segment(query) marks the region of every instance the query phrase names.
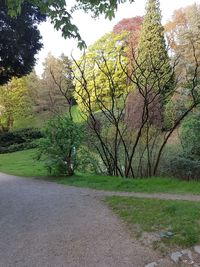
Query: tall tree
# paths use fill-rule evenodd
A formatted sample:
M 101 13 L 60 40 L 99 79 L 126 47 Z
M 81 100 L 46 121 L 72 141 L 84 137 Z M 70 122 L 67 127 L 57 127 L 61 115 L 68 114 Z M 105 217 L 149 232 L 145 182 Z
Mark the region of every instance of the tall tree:
M 74 87 L 72 82 L 71 63 L 68 57 L 63 54 L 57 58 L 53 56 L 50 52 L 45 59 L 44 64 L 43 62 L 44 70 L 41 78 L 37 76 L 34 71 L 29 75 L 26 78 L 27 85 L 29 90 L 29 94 L 32 101 L 33 111 L 35 113 L 41 113 L 47 111 L 47 113 L 64 111 L 65 110 L 74 103 L 73 97 L 73 93 Z
M 190 76 L 197 72 L 196 81 L 200 82 L 199 80 L 200 74 L 196 64 L 200 65 L 200 5 L 194 4 L 175 10 L 170 21 L 165 25 L 165 31 L 172 54 L 179 58 L 179 61 L 176 70 L 176 74 L 179 79 L 183 80 L 187 73 L 188 81 Z M 180 112 L 180 108 L 183 112 L 187 108 L 191 101 L 191 96 L 188 92 L 190 87 L 188 86 L 179 86 L 176 91 L 178 92 L 173 95 L 169 108 L 171 115 L 171 120 L 177 118 Z M 199 108 L 200 107 L 196 108 L 197 113 L 199 112 Z
M 44 67 L 44 71 L 42 75 L 43 83 L 44 87 L 48 93 L 48 98 L 52 106 L 51 108 L 55 110 L 54 111 L 58 110 L 57 111 L 65 109 L 72 106 L 73 102 L 73 98 L 72 93 L 73 95 L 74 87 L 72 81 L 72 64 L 69 58 L 63 54 L 58 58 L 55 58 L 53 55 L 49 54 L 48 55 L 43 63 Z
M 30 72 L 35 64 L 36 60 L 35 56 L 42 47 L 40 31 L 37 28 L 37 24 L 45 20 L 45 16 L 41 14 L 38 8 L 26 2 L 23 3 L 20 15 L 19 14 L 16 18 L 8 16 L 7 11 L 6 5 L 4 0 L 0 0 L 0 61 L 0 85 L 2 85 L 9 81 L 10 78 L 14 77 L 21 77 L 26 74 Z
M 165 80 L 162 81 L 162 77 L 164 73 L 169 73 L 170 78 L 171 71 L 170 58 L 169 58 L 165 40 L 164 35 L 164 28 L 161 23 L 161 12 L 160 7 L 159 0 L 148 0 L 146 7 L 146 13 L 144 19 L 141 33 L 138 46 L 138 53 L 137 62 L 143 67 L 140 69 L 136 69 L 140 78 L 141 72 L 145 73 L 148 78 L 147 82 L 149 87 L 154 87 L 155 92 L 160 88 L 163 94 L 169 91 L 171 84 L 171 80 L 167 85 L 166 82 L 167 76 L 165 76 Z M 152 84 L 152 81 L 157 75 L 159 83 L 155 84 Z M 163 84 L 166 86 L 162 88 Z M 141 81 L 141 83 L 145 81 Z
M 171 21 L 170 21 L 165 25 L 165 29 L 167 37 L 169 41 L 170 46 L 173 51 L 180 59 L 180 65 L 179 63 L 180 70 L 180 74 L 184 75 L 185 71 L 185 64 L 187 61 L 187 64 L 194 67 L 195 66 L 194 53 L 194 48 L 196 54 L 197 60 L 200 61 L 200 5 L 194 4 L 174 11 Z
M 148 0 L 146 7 L 146 14 L 145 14 L 136 54 L 133 55 L 135 65 L 134 70 L 136 73 L 135 78 L 137 81 L 138 89 L 128 97 L 127 112 L 127 118 L 129 122 L 132 122 L 132 125 L 136 125 L 138 120 L 141 121 L 146 115 L 142 113 L 144 101 L 148 101 L 148 106 L 151 106 L 151 110 L 152 116 L 149 117 L 150 124 L 163 125 L 163 100 L 170 91 L 173 85 L 173 78 L 171 75 L 172 70 L 164 36 L 164 28 L 161 23 L 161 12 L 159 2 L 159 0 Z

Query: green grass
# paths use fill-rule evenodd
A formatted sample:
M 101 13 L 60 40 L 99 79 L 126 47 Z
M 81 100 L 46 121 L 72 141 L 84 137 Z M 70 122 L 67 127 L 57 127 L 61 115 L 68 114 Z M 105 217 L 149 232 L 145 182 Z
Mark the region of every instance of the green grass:
M 12 153 L 4 154 L 0 154 L 0 171 L 6 173 L 21 176 L 34 177 L 42 176 L 46 176 L 47 174 L 46 170 L 44 167 L 43 163 L 40 162 L 36 160 L 36 151 L 35 149 L 31 149 L 29 150 L 21 151 Z
M 52 117 L 53 113 L 49 111 L 43 111 L 43 112 L 36 114 L 32 115 L 28 115 L 24 117 L 20 117 L 15 120 L 13 129 L 32 128 L 40 128 L 44 127 L 45 123 Z M 78 105 L 74 105 L 73 107 L 72 105 L 72 115 L 75 122 L 80 122 L 84 121 L 84 120 L 79 109 Z
M 47 120 L 52 116 L 52 113 L 48 112 L 49 111 L 45 111 L 34 115 L 29 115 L 25 117 L 19 118 L 14 121 L 14 125 L 13 129 L 16 130 L 14 129 L 31 128 L 42 128 Z
M 96 175 L 78 174 L 70 178 L 58 178 L 54 179 L 57 183 L 74 186 L 81 187 L 91 188 L 100 190 L 115 191 L 136 192 L 157 193 L 161 192 L 166 193 L 191 194 L 200 194 L 200 182 L 190 181 L 192 182 L 180 181 L 178 179 L 170 178 L 163 178 L 135 179 L 125 179 L 117 177 L 102 176 Z M 30 177 L 39 176 L 47 176 L 47 173 L 43 163 L 36 160 L 36 149 L 32 149 L 30 150 L 22 151 L 6 154 L 0 154 L 0 171 L 5 173 L 17 175 L 22 176 L 32 176 Z
M 139 199 L 128 197 L 118 197 L 107 197 L 105 201 L 113 210 L 116 213 L 133 229 L 138 229 L 138 225 L 141 232 L 153 232 L 157 234 L 161 239 L 156 241 L 153 245 L 160 248 L 160 243 L 163 243 L 167 245 L 167 247 L 173 247 L 177 246 L 184 247 L 188 247 L 192 246 L 196 244 L 200 241 L 200 203 L 196 202 L 182 201 L 160 200 L 146 199 Z
M 71 178 L 63 178 L 58 180 L 59 183 L 73 186 L 90 188 L 94 189 L 112 191 L 136 192 L 157 193 L 161 192 L 164 193 L 189 194 L 200 194 L 200 182 L 191 181 L 189 182 L 183 181 L 173 178 L 166 178 L 158 177 L 143 179 L 126 179 L 117 177 L 101 176 L 95 175 L 95 176 L 83 174 L 80 174 L 76 176 Z
M 81 115 L 81 111 L 79 109 L 78 105 L 74 105 L 73 107 L 72 105 L 72 114 L 74 122 L 78 123 L 79 122 L 83 122 L 84 120 L 83 116 Z

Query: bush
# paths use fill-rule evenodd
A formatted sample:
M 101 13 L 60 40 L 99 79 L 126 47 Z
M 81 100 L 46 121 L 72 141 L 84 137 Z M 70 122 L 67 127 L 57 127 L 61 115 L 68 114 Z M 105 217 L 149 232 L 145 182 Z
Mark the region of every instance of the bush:
M 11 132 L 3 133 L 0 134 L 0 153 L 8 153 L 22 150 L 34 148 L 37 146 L 37 140 L 42 137 L 42 133 L 38 130 L 37 129 L 25 128 L 27 129 L 23 129 Z
M 200 161 L 191 157 L 189 157 L 189 155 L 184 152 L 183 148 L 179 142 L 176 142 L 178 143 L 172 145 L 172 144 L 166 146 L 164 153 L 161 159 L 160 165 L 158 170 L 158 174 L 159 176 L 172 177 L 179 178 L 182 180 L 200 180 Z
M 200 118 L 199 114 L 195 114 L 191 116 L 184 120 L 181 126 L 180 130 L 180 135 L 181 143 L 180 145 L 176 144 L 175 150 L 170 153 L 165 153 L 164 157 L 165 159 L 162 163 L 162 167 L 164 171 L 164 175 L 177 177 L 186 180 L 200 180 Z M 181 144 L 182 149 L 179 148 Z
M 195 114 L 195 115 L 188 117 L 183 123 L 181 127 L 181 140 L 185 154 L 187 155 L 185 156 L 192 158 L 196 160 L 200 160 L 200 114 Z
M 77 164 L 77 170 L 84 173 L 95 174 L 104 174 L 103 168 L 104 166 L 99 156 L 94 150 L 94 148 L 92 149 L 89 147 L 85 146 L 81 146 L 77 153 Z
M 40 153 L 39 158 L 44 160 L 49 173 L 57 176 L 59 175 L 70 176 L 74 174 L 74 171 L 77 166 L 77 151 L 83 139 L 84 135 L 84 129 L 82 125 L 74 123 L 67 115 L 62 115 L 64 116 L 59 116 L 49 120 L 45 128 L 44 133 L 44 138 L 40 140 L 39 149 Z
M 168 176 L 175 177 L 179 178 L 183 180 L 199 180 L 200 178 L 200 161 L 195 160 L 184 157 L 184 155 L 180 155 L 178 156 L 170 159 L 170 161 L 165 166 L 165 172 L 164 174 Z

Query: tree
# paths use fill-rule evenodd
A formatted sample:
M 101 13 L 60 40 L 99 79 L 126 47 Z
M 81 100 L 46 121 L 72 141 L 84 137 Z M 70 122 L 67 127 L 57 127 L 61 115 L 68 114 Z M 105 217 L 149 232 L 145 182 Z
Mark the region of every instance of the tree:
M 56 58 L 50 54 L 49 53 L 43 64 L 44 68 L 43 75 L 42 73 L 43 90 L 47 92 L 48 94 L 47 99 L 49 103 L 49 107 L 55 112 L 62 111 L 67 108 L 69 108 L 69 112 L 71 113 L 71 106 L 73 105 L 74 101 L 73 96 L 74 86 L 72 82 L 72 64 L 68 57 L 63 54 L 58 58 Z
M 43 64 L 44 68 L 42 75 L 42 77 L 38 77 L 35 71 L 26 76 L 26 80 L 29 94 L 34 114 L 46 112 L 46 115 L 52 115 L 52 113 L 59 113 L 65 111 L 69 108 L 74 104 L 73 92 L 74 88 L 72 80 L 71 62 L 68 57 L 63 54 L 58 59 L 49 53 L 45 59 Z
M 196 63 L 200 61 L 200 5 L 194 4 L 174 11 L 172 18 L 165 26 L 165 30 L 169 45 L 173 56 L 179 57 L 178 65 L 176 69 L 176 76 L 183 80 L 187 72 L 188 75 L 188 68 L 191 73 L 194 73 L 196 69 Z M 171 101 L 170 107 L 170 111 L 173 111 L 174 117 L 175 118 L 177 117 L 181 106 L 182 110 L 186 109 L 192 99 L 188 93 L 188 88 L 184 87 L 180 87 L 176 89 L 178 93 L 172 96 Z M 199 76 L 199 73 L 196 74 Z
M 127 62 L 127 58 L 125 53 L 123 53 L 124 47 L 124 40 L 126 39 L 127 33 L 122 33 L 124 34 L 118 35 L 112 33 L 108 33 L 103 36 L 92 45 L 88 49 L 79 61 L 79 64 L 83 65 L 85 71 L 85 75 L 84 77 L 88 87 L 89 92 L 91 97 L 90 100 L 94 110 L 99 110 L 99 104 L 101 99 L 105 106 L 109 106 L 112 100 L 112 96 L 117 97 L 120 103 L 120 96 L 123 95 L 124 91 L 127 86 L 127 78 L 120 66 L 119 53 L 123 54 L 121 55 L 121 61 Z M 84 108 L 84 104 L 83 101 L 87 102 L 89 99 L 85 90 L 83 91 L 79 65 L 74 64 L 74 71 L 80 76 L 80 80 L 76 79 L 75 87 L 76 85 L 75 96 L 77 102 L 81 108 Z M 115 78 L 109 81 L 109 76 Z M 112 86 L 113 90 L 109 90 Z M 94 82 L 94 76 L 95 78 L 95 85 Z
M 48 110 L 48 95 L 45 91 L 43 85 L 42 79 L 36 74 L 35 70 L 33 70 L 29 75 L 25 76 L 27 86 L 28 90 L 28 94 L 30 101 L 32 109 L 33 115 L 44 112 L 44 111 Z
M 179 111 L 178 117 L 174 120 L 169 131 L 165 132 L 151 124 L 151 107 L 157 106 L 160 94 L 164 103 L 167 99 L 169 94 L 163 94 L 163 89 L 174 76 L 176 72 L 177 62 L 174 60 L 169 73 L 165 71 L 161 77 L 160 72 L 160 68 L 161 62 L 157 61 L 156 64 L 149 60 L 151 73 L 147 76 L 145 72 L 141 72 L 141 76 L 139 80 L 137 69 L 141 69 L 144 63 L 140 62 L 133 56 L 134 61 L 132 65 L 132 71 L 130 71 L 130 64 L 121 60 L 119 66 L 129 82 L 120 99 L 120 106 L 118 96 L 112 93 L 117 90 L 117 84 L 114 82 L 116 74 L 108 69 L 105 70 L 98 64 L 99 71 L 103 73 L 109 82 L 108 95 L 110 91 L 110 105 L 105 105 L 103 99 L 96 94 L 95 97 L 100 111 L 96 113 L 93 107 L 93 102 L 94 96 L 90 88 L 90 83 L 87 82 L 87 65 L 82 62 L 74 60 L 77 67 L 78 71 L 74 72 L 74 76 L 82 89 L 80 96 L 82 98 L 83 112 L 88 118 L 87 122 L 90 132 L 88 143 L 90 144 L 90 150 L 95 149 L 100 159 L 101 167 L 105 173 L 111 175 L 129 177 L 150 177 L 158 174 L 160 161 L 167 143 L 172 134 L 187 116 L 200 105 L 200 98 L 199 63 L 194 49 L 194 59 L 196 66 L 191 73 L 190 66 L 186 66 L 187 70 L 186 74 L 181 80 L 176 79 L 174 85 L 170 91 L 171 96 L 177 93 L 176 88 L 185 88 L 190 99 L 184 109 Z M 129 91 L 129 86 L 133 86 L 140 97 L 141 104 L 140 117 L 138 127 L 134 129 L 129 129 L 124 121 L 124 113 L 126 101 Z M 94 88 L 99 76 L 92 75 Z M 150 83 L 163 86 L 149 86 L 149 78 L 151 76 Z M 161 64 L 165 64 L 165 58 Z M 97 118 L 101 115 L 101 121 Z
M 136 116 L 134 116 L 131 107 L 126 111 L 131 114 L 127 114 L 127 120 L 132 121 L 132 125 L 137 125 L 135 118 L 141 120 L 142 113 L 141 110 L 144 104 L 144 97 L 141 98 L 142 95 L 146 95 L 148 99 L 149 105 L 153 102 L 152 100 L 156 98 L 157 100 L 152 107 L 152 114 L 156 114 L 155 119 L 149 118 L 150 119 L 149 123 L 154 124 L 159 118 L 160 122 L 159 125 L 163 125 L 164 101 L 166 94 L 169 94 L 173 86 L 174 79 L 171 75 L 172 70 L 164 36 L 164 28 L 161 23 L 161 11 L 159 5 L 159 0 L 148 0 L 146 7 L 146 13 L 144 19 L 140 36 L 137 51 L 133 56 L 135 57 L 134 64 L 136 64 L 133 71 L 136 71 L 136 77 L 137 83 L 142 94 L 138 95 L 138 92 L 134 92 L 130 94 L 129 100 L 129 107 L 130 105 L 134 106 L 135 99 L 137 101 L 139 109 L 138 108 L 136 112 Z
M 171 20 L 165 25 L 165 29 L 168 41 L 173 52 L 180 58 L 179 67 L 179 73 L 180 75 L 185 73 L 185 68 L 184 64 L 187 62 L 188 65 L 195 67 L 195 61 L 193 55 L 194 48 L 199 61 L 200 59 L 200 51 L 199 47 L 200 43 L 200 5 L 194 4 L 181 9 L 175 10 Z
M 45 15 L 41 15 L 41 14 L 38 8 L 26 2 L 22 3 L 21 12 L 17 17 L 11 17 L 7 15 L 7 10 L 6 5 L 4 0 L 0 0 L 0 30 L 1 28 L 0 41 L 0 85 L 2 85 L 9 81 L 13 77 L 21 77 L 29 73 L 32 69 L 35 64 L 36 60 L 35 56 L 38 51 L 42 48 L 41 37 L 39 30 L 37 28 L 37 24 L 45 20 Z
M 143 19 L 143 17 L 137 16 L 132 18 L 123 19 L 116 24 L 113 29 L 113 33 L 118 34 L 120 34 L 126 31 L 129 33 L 127 41 L 127 46 L 130 47 L 130 50 L 134 49 L 136 49 L 137 45 L 138 45 L 139 37 L 141 31 Z M 129 56 L 131 53 L 129 50 Z
M 161 23 L 161 12 L 159 2 L 159 0 L 148 0 L 146 7 L 146 14 L 145 14 L 141 32 L 138 47 L 138 55 L 137 59 L 138 63 L 142 66 L 141 69 L 137 69 L 138 75 L 136 76 L 140 78 L 141 72 L 145 73 L 146 78 L 149 74 L 148 83 L 148 87 L 154 87 L 155 92 L 157 91 L 158 87 L 162 87 L 163 95 L 171 89 L 171 79 L 167 84 L 166 81 L 170 76 L 171 72 L 170 58 L 169 58 L 165 40 L 164 35 L 164 28 Z M 159 84 L 152 84 L 152 80 L 154 80 L 154 76 L 160 75 Z M 169 75 L 165 77 L 165 80 L 162 79 L 163 74 L 167 74 L 165 73 L 169 73 Z
M 29 106 L 28 96 L 27 95 L 28 91 L 25 80 L 24 78 L 13 78 L 8 84 L 0 87 L 0 133 L 1 131 L 5 132 L 10 130 L 11 129 L 16 118 L 23 116 L 27 113 Z
M 78 41 L 78 47 L 85 47 L 85 43 L 82 39 L 80 35 L 79 31 L 76 25 L 72 21 L 72 16 L 75 10 L 83 10 L 86 12 L 91 12 L 95 18 L 101 14 L 105 14 L 105 17 L 111 19 L 113 18 L 116 10 L 117 10 L 119 3 L 123 3 L 127 0 L 114 0 L 110 1 L 104 0 L 103 1 L 99 0 L 88 0 L 90 1 L 82 0 L 77 0 L 75 4 L 71 6 L 64 0 L 59 0 L 55 1 L 49 0 L 45 1 L 29 0 L 28 2 L 39 8 L 43 14 L 47 14 L 56 29 L 61 29 L 64 37 L 71 38 L 76 38 Z M 22 5 L 25 1 L 23 0 L 6 0 L 7 5 L 8 9 L 10 15 L 14 16 L 20 12 Z M 134 0 L 129 0 L 130 4 Z

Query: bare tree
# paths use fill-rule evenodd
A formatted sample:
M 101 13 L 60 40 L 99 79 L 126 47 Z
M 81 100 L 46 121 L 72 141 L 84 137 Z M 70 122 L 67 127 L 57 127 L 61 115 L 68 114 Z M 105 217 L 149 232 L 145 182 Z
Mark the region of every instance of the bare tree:
M 84 107 L 83 112 L 88 118 L 87 122 L 90 130 L 90 136 L 91 144 L 96 150 L 105 168 L 107 174 L 125 177 L 137 177 L 152 176 L 157 174 L 162 154 L 169 139 L 172 134 L 186 116 L 196 107 L 200 104 L 199 71 L 199 64 L 196 54 L 195 47 L 193 44 L 193 55 L 195 60 L 195 64 L 191 71 L 191 66 L 186 67 L 185 77 L 177 74 L 178 64 L 178 58 L 174 59 L 172 65 L 166 72 L 161 75 L 159 71 L 165 63 L 163 59 L 155 66 L 152 59 L 151 63 L 149 75 L 142 71 L 144 62 L 138 62 L 138 56 L 133 53 L 132 59 L 132 63 L 124 63 L 120 55 L 113 64 L 114 66 L 110 66 L 102 52 L 101 63 L 94 61 L 93 82 L 93 94 L 91 94 L 91 87 L 89 90 L 85 68 L 87 59 L 84 56 L 80 62 L 72 58 L 77 70 L 73 72 L 75 81 L 79 85 L 76 94 L 82 99 L 82 103 Z M 156 123 L 156 119 L 164 120 L 164 105 L 172 96 L 185 90 L 187 88 L 187 103 L 184 110 L 176 118 L 172 123 L 170 130 L 166 131 L 161 123 Z M 127 78 L 127 84 L 125 92 L 119 96 L 117 93 L 117 85 L 112 69 L 118 62 Z M 126 119 L 130 114 L 126 114 L 127 98 L 133 92 L 137 95 L 136 102 L 132 105 L 138 106 L 137 118 L 131 128 L 129 122 L 131 118 Z M 95 72 L 95 68 L 101 71 L 106 78 L 109 84 L 109 98 L 103 99 L 102 95 L 103 91 L 103 84 L 101 88 L 97 84 L 97 77 Z M 168 92 L 164 89 L 172 78 L 174 80 L 173 85 Z M 93 104 L 94 100 L 99 112 L 94 111 Z M 158 115 L 158 109 L 161 114 Z M 138 76 L 138 69 L 140 74 Z

